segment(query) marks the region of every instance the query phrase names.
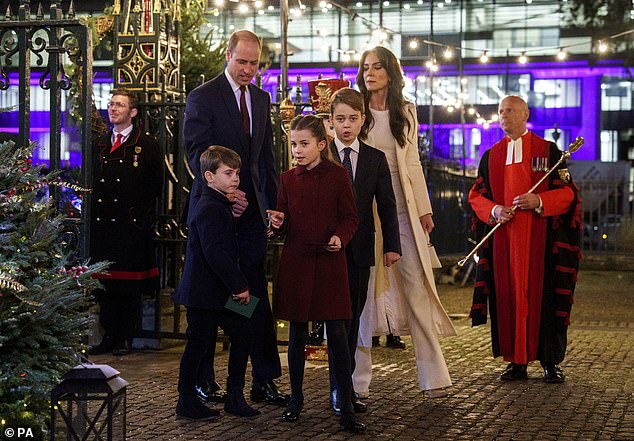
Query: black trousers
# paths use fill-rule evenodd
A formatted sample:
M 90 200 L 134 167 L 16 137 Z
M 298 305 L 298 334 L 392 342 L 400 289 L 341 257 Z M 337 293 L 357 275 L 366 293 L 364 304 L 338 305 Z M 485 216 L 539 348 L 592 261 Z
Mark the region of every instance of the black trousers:
M 347 250 L 347 265 L 352 314 L 352 319 L 346 322 L 346 328 L 349 354 L 350 354 L 350 369 L 351 375 L 354 371 L 356 366 L 355 355 L 358 339 L 360 318 L 367 299 L 367 295 L 370 273 L 370 267 L 359 267 L 353 263 L 353 259 Z M 328 356 L 329 368 L 330 390 L 337 389 L 337 383 L 332 364 L 333 356 L 330 343 L 328 345 Z
M 352 403 L 352 372 L 350 368 L 350 356 L 347 339 L 346 320 L 330 320 L 325 322 L 329 349 L 329 360 L 333 361 L 329 365 L 330 375 L 334 375 L 340 395 L 339 403 L 343 414 L 354 414 L 354 409 Z M 289 372 L 291 387 L 291 401 L 303 403 L 303 380 L 305 364 L 305 348 L 308 336 L 308 323 L 290 321 L 288 354 Z
M 99 320 L 101 325 L 104 329 L 105 335 L 115 339 L 126 340 L 131 340 L 134 336 L 137 330 L 141 329 L 142 295 L 141 284 L 135 281 L 115 280 L 101 280 L 105 289 L 94 290 L 100 307 Z
M 187 308 L 188 329 L 187 330 L 188 340 L 181 359 L 179 375 L 178 390 L 181 394 L 190 395 L 194 394 L 197 377 L 201 364 L 206 363 L 211 339 L 217 331 L 219 325 L 229 337 L 231 342 L 228 368 L 227 387 L 228 391 L 237 390 L 243 390 L 245 382 L 244 378 L 247 365 L 248 356 L 251 346 L 251 334 L 247 325 L 247 319 L 231 311 L 225 310 L 216 311 L 193 308 Z

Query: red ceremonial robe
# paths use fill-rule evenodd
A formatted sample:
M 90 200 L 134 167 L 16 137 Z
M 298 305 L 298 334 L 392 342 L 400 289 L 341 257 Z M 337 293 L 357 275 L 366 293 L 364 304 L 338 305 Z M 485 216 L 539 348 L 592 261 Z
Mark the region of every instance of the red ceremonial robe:
M 549 190 L 547 179 L 534 191 L 542 198 L 543 214 L 539 215 L 532 210 L 516 210 L 514 218 L 495 232 L 493 256 L 497 309 L 500 352 L 506 360 L 519 364 L 524 364 L 537 358 L 544 277 L 544 260 L 546 239 L 547 217 L 564 214 L 570 207 L 574 197 L 573 191 L 567 187 Z M 472 189 L 469 195 L 469 201 L 477 217 L 485 223 L 489 223 L 492 209 L 497 204 L 511 206 L 514 198 L 527 192 L 546 172 L 532 170 L 533 158 L 550 158 L 550 143 L 528 131 L 522 138 L 522 162 L 505 165 L 509 139 L 505 137 L 491 148 L 488 164 L 490 185 L 493 201 Z

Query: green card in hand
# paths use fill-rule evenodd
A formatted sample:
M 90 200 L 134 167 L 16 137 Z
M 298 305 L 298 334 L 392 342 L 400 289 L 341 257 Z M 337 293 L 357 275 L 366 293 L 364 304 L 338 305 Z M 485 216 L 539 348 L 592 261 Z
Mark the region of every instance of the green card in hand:
M 250 296 L 250 300 L 248 304 L 242 304 L 235 300 L 230 296 L 225 304 L 225 308 L 229 310 L 237 313 L 246 317 L 250 319 L 260 299 L 258 297 Z

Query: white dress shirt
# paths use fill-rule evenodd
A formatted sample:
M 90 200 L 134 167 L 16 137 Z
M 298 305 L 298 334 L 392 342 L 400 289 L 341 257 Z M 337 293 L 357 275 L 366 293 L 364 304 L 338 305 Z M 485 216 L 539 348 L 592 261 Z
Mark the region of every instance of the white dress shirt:
M 240 85 L 236 83 L 230 75 L 226 68 L 224 73 L 225 73 L 236 99 L 238 110 L 240 110 L 240 100 L 241 94 Z M 249 133 L 253 134 L 252 127 L 253 117 L 252 111 L 250 89 L 251 84 L 246 86 L 245 96 L 250 122 L 250 128 Z
M 344 156 L 345 158 L 344 148 L 351 147 L 350 158 L 352 168 L 353 180 L 356 176 L 356 171 L 357 165 L 360 146 L 358 138 L 356 138 L 350 146 L 345 145 L 337 138 L 334 139 L 336 145 L 340 160 L 343 164 Z
M 118 133 L 122 135 L 121 141 L 121 144 L 125 143 L 129 137 L 133 129 L 133 125 L 130 125 L 125 129 L 119 132 L 115 129 L 113 128 L 111 139 L 111 145 L 113 145 L 116 141 Z

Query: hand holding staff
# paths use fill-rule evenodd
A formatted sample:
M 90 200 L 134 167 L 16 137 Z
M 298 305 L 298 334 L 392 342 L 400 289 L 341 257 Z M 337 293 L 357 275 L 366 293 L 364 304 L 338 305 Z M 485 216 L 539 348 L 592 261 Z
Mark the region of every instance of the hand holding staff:
M 458 267 L 463 267 L 466 263 L 477 251 L 493 234 L 499 227 L 511 219 L 514 212 L 520 206 L 517 204 L 522 202 L 518 200 L 521 196 L 514 199 L 515 206 L 510 207 L 500 206 L 502 210 L 507 210 L 501 215 L 505 220 L 496 224 L 483 238 L 474 248 L 470 253 L 458 262 Z M 564 161 L 570 159 L 571 154 L 577 151 L 584 143 L 583 137 L 577 137 L 569 146 L 568 150 L 564 152 L 559 160 L 526 194 L 533 193 L 538 186 Z

